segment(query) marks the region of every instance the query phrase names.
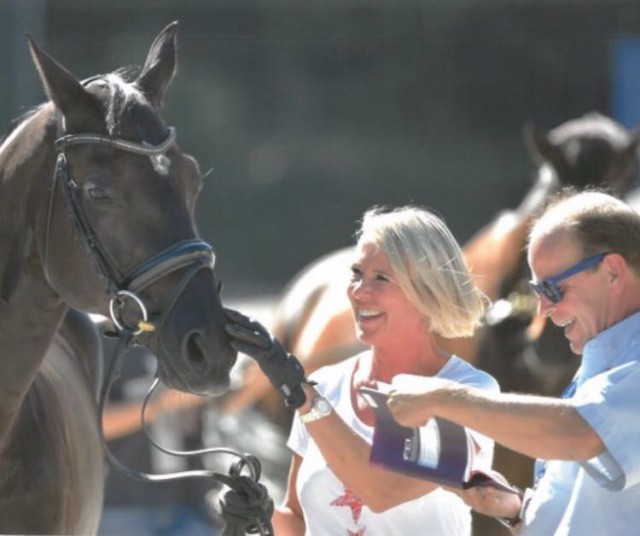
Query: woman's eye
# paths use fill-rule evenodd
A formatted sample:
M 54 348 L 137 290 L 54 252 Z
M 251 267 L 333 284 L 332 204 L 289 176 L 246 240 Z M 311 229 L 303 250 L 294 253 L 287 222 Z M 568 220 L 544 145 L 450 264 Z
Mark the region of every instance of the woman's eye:
M 362 277 L 362 273 L 360 270 L 356 269 L 352 269 L 351 272 L 351 281 L 357 281 L 361 279 Z

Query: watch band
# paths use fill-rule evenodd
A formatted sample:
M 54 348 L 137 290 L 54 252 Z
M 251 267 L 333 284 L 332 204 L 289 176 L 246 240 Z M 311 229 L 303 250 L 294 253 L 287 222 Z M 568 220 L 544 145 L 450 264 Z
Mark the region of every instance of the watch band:
M 312 402 L 311 409 L 307 412 L 298 416 L 301 422 L 306 424 L 323 418 L 329 415 L 333 409 L 330 403 L 324 398 L 320 396 L 315 396 Z

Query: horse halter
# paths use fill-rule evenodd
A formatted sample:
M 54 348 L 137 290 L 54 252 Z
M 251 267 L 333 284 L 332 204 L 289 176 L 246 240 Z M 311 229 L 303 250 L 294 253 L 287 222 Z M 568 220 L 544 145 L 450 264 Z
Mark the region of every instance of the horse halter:
M 56 139 L 54 146 L 57 153 L 57 157 L 49 199 L 46 222 L 43 265 L 46 279 L 51 285 L 52 281 L 49 269 L 50 238 L 56 191 L 61 183 L 68 210 L 74 227 L 82 237 L 90 252 L 95 266 L 111 297 L 110 306 L 111 318 L 118 329 L 122 329 L 123 323 L 120 317 L 120 309 L 126 300 L 132 300 L 140 309 L 142 321 L 133 327 L 135 336 L 144 331 L 155 331 L 155 326 L 148 322 L 146 307 L 136 294 L 156 281 L 171 273 L 186 267 L 192 266 L 179 287 L 181 291 L 200 268 L 214 269 L 215 256 L 210 245 L 199 239 L 191 239 L 180 241 L 143 262 L 125 274 L 120 270 L 98 238 L 78 198 L 78 186 L 69 173 L 66 150 L 70 146 L 91 144 L 109 147 L 144 156 L 152 157 L 164 154 L 175 142 L 175 129 L 169 126 L 166 140 L 156 146 L 141 144 L 104 135 L 92 134 L 68 134 Z M 178 299 L 179 295 L 175 295 L 172 304 Z

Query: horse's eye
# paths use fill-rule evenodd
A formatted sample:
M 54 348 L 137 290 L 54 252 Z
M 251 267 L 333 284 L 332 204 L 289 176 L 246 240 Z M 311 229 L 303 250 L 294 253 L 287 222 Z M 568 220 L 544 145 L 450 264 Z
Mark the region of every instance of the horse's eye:
M 86 189 L 86 193 L 89 198 L 102 201 L 106 201 L 111 199 L 106 190 L 99 186 L 93 185 L 89 185 Z

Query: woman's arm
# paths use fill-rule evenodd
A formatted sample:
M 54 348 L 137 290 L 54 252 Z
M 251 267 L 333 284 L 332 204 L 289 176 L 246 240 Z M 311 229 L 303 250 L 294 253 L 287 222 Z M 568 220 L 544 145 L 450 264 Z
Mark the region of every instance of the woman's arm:
M 307 430 L 322 453 L 330 468 L 343 484 L 362 499 L 373 512 L 381 512 L 397 505 L 422 496 L 439 487 L 439 485 L 420 479 L 415 479 L 370 465 L 369 461 L 371 449 L 370 445 L 344 422 L 335 411 L 328 416 L 306 424 Z M 319 395 L 314 388 L 306 384 L 303 387 L 307 399 L 304 405 L 298 409 L 299 414 L 304 414 L 310 409 L 312 399 Z
M 275 510 L 274 515 L 272 520 L 274 531 L 277 536 L 303 536 L 305 532 L 305 526 L 302 511 L 297 494 L 296 485 L 297 475 L 302 459 L 299 455 L 294 454 L 292 458 L 289 473 L 286 492 L 283 504 Z
M 109 403 L 104 413 L 103 426 L 105 438 L 109 441 L 117 439 L 132 433 L 142 428 L 142 401 Z M 207 397 L 189 394 L 169 389 L 165 389 L 148 403 L 145 413 L 145 419 L 147 423 L 153 422 L 156 418 L 165 413 L 174 412 L 203 405 L 209 401 Z

